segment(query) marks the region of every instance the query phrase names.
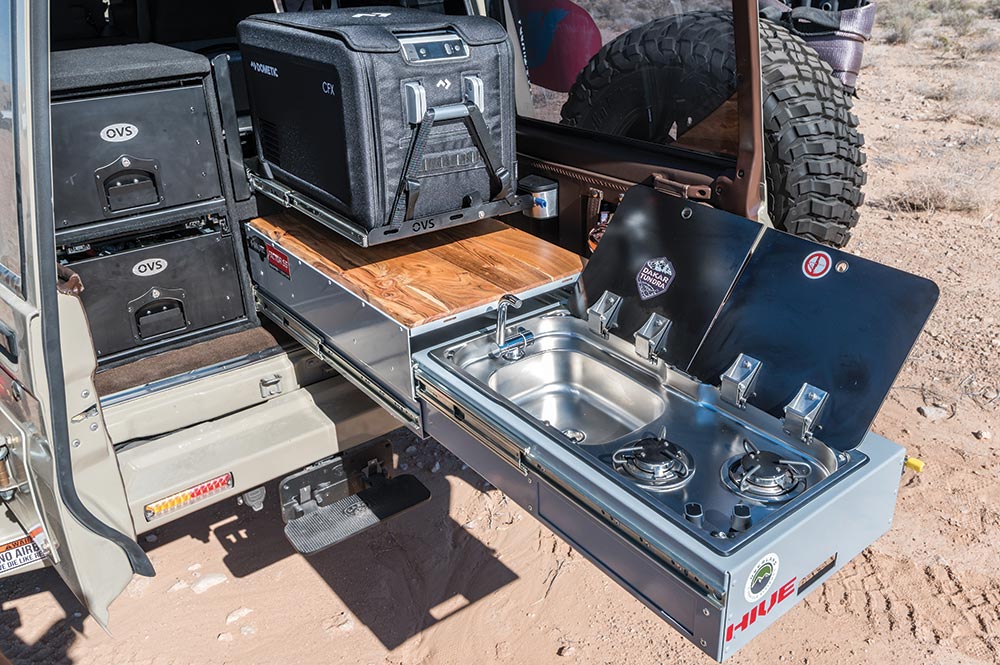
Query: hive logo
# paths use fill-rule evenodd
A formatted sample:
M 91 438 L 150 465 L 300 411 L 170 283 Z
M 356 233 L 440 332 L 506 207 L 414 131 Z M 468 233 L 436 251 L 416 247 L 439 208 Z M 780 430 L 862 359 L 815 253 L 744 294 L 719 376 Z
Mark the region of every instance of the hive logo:
M 773 592 L 769 598 L 761 601 L 742 616 L 741 620 L 727 626 L 725 642 L 731 641 L 739 630 L 745 634 L 754 623 L 761 617 L 765 616 L 779 604 L 794 594 L 797 578 L 792 578 L 778 589 Z

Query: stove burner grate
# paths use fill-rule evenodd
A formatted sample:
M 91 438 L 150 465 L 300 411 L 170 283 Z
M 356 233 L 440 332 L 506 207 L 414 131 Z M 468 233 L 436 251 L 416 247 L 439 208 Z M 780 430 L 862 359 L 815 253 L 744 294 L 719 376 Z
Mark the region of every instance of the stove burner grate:
M 632 480 L 640 487 L 655 491 L 669 491 L 683 486 L 694 475 L 694 461 L 686 450 L 666 439 L 666 431 L 662 430 L 659 436 L 646 435 L 641 439 L 616 451 L 611 458 L 616 471 Z
M 806 480 L 812 472 L 811 466 L 807 463 L 783 458 L 774 452 L 761 450 L 748 440 L 743 440 L 745 454 L 730 461 L 723 470 L 724 481 L 738 494 L 746 498 L 767 502 L 784 502 L 801 493 L 806 488 Z

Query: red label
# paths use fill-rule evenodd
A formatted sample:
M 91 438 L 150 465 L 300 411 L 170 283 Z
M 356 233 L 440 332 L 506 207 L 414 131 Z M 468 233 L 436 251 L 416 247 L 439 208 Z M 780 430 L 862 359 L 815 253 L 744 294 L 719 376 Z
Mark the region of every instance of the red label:
M 760 617 L 765 616 L 777 605 L 794 594 L 796 578 L 792 578 L 777 590 L 773 592 L 769 598 L 763 600 L 749 611 L 744 614 L 740 621 L 729 625 L 726 631 L 726 642 L 732 641 L 737 631 L 746 632 Z
M 832 265 L 832 260 L 829 254 L 823 251 L 815 251 L 807 256 L 803 262 L 802 267 L 803 274 L 810 279 L 818 279 L 824 277 L 829 271 Z
M 268 245 L 266 249 L 267 259 L 270 266 L 282 274 L 287 278 L 290 278 L 290 266 L 289 257 L 283 252 L 272 246 Z

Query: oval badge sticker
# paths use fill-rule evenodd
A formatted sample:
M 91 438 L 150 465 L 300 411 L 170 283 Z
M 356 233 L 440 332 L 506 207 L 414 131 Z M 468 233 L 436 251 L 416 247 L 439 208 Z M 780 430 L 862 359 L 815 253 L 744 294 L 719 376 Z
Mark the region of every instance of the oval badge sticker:
M 141 261 L 134 265 L 132 269 L 133 274 L 140 277 L 146 277 L 158 274 L 167 269 L 168 263 L 165 259 L 159 258 L 149 258 Z
M 830 255 L 824 251 L 814 251 L 805 258 L 802 264 L 802 271 L 805 276 L 810 279 L 820 279 L 828 274 L 832 265 L 832 260 Z
M 100 135 L 101 139 L 107 142 L 116 143 L 128 141 L 136 137 L 139 132 L 138 127 L 130 123 L 116 123 L 105 127 L 101 130 Z

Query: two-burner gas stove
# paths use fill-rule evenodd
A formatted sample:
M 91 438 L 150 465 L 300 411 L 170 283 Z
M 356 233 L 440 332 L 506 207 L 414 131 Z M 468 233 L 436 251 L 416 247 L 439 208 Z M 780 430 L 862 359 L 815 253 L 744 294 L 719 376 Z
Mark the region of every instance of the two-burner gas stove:
M 668 436 L 668 426 L 663 426 L 657 433 L 645 432 L 634 441 L 585 450 L 618 473 L 622 483 L 665 511 L 677 524 L 719 553 L 729 553 L 768 527 L 786 511 L 820 490 L 830 475 L 847 473 L 863 457 L 844 454 L 837 460 L 837 469 L 830 469 L 804 453 L 758 435 L 734 436 L 732 430 L 720 424 L 718 439 L 707 445 L 702 432 L 684 434 L 684 428 L 673 428 L 673 438 Z M 681 421 L 689 414 L 675 412 L 674 418 Z

